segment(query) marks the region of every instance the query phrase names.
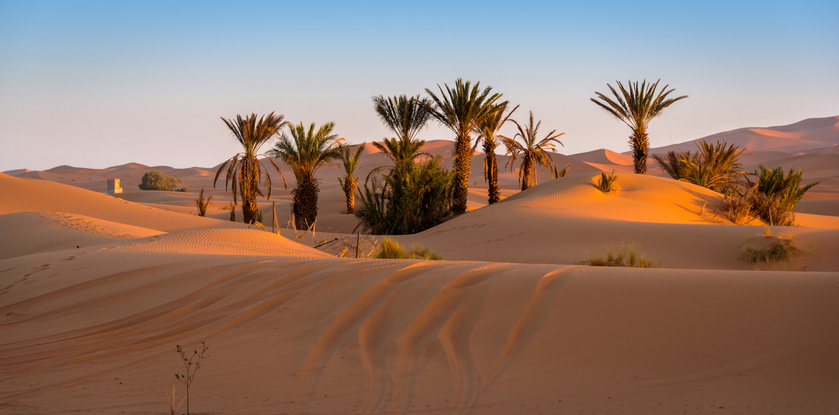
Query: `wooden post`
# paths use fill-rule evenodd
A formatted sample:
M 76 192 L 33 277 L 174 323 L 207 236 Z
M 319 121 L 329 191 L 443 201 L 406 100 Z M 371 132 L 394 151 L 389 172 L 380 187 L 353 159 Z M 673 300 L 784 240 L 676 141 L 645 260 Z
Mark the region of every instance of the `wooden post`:
M 272 227 L 272 231 L 278 234 L 279 234 L 279 229 L 276 215 L 275 202 L 272 201 L 272 214 L 273 218 Z
M 356 253 L 355 257 L 358 258 L 359 254 L 360 237 L 360 233 L 357 233 L 357 240 L 356 249 Z

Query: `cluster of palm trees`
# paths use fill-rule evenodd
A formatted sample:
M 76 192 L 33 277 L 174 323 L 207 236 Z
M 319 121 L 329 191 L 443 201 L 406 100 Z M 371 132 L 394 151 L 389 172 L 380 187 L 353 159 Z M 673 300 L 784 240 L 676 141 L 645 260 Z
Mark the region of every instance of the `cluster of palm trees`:
M 271 176 L 268 171 L 263 171 L 258 152 L 262 145 L 278 135 L 279 139 L 266 155 L 282 159 L 292 170 L 298 185 L 292 192 L 293 196 L 292 211 L 297 229 L 305 229 L 311 226 L 317 218 L 318 182 L 314 175 L 318 169 L 341 156 L 345 147 L 343 139 L 332 133 L 335 123 L 329 122 L 317 128 L 314 122 L 307 129 L 302 122 L 297 125 L 289 125 L 282 115 L 272 113 L 258 118 L 255 113 L 245 117 L 239 115 L 233 120 L 222 119 L 244 150 L 222 164 L 215 175 L 214 188 L 222 171 L 227 170 L 225 189 L 230 186 L 233 194 L 234 208 L 239 195 L 241 197 L 244 223 L 254 223 L 259 216 L 256 200 L 257 195 L 265 195 L 266 199 L 270 198 L 272 190 Z M 274 167 L 287 189 L 286 182 L 281 170 L 271 158 L 264 157 Z M 267 195 L 260 190 L 259 184 L 264 172 L 266 179 Z M 289 127 L 288 134 L 282 129 Z
M 292 212 L 296 228 L 308 228 L 316 221 L 319 186 L 315 174 L 320 167 L 341 159 L 346 175 L 338 180 L 347 197 L 347 211 L 371 222 L 381 219 L 388 208 L 403 209 L 391 219 L 398 221 L 414 220 L 415 224 L 397 232 L 413 232 L 466 211 L 472 153 L 479 143 L 484 143 L 484 177 L 488 184 L 488 203 L 500 201 L 496 152 L 499 144 L 504 145 L 510 158 L 506 166 L 512 171 L 520 158 L 519 179 L 523 191 L 537 183 L 535 167 L 553 168 L 551 155 L 562 134 L 553 130 L 540 137 L 541 121 L 535 121 L 532 111 L 526 124 L 511 119 L 518 106 L 513 107 L 490 87 L 481 88 L 480 84 L 457 79 L 453 86 L 437 84 L 437 90 L 426 89 L 427 97 L 413 96 L 373 97 L 374 108 L 381 120 L 396 136 L 373 145 L 391 159 L 392 166 L 375 169 L 374 173 L 388 171 L 361 192 L 355 176 L 363 146 L 353 151 L 334 132 L 334 122 L 317 127 L 313 122 L 307 129 L 303 124 L 291 125 L 282 116 L 273 113 L 260 117 L 255 114 L 223 120 L 243 149 L 220 166 L 213 181 L 215 186 L 222 171 L 226 170 L 225 189 L 231 188 L 235 205 L 241 197 L 244 222 L 251 223 L 258 218 L 256 196 L 261 195 L 271 198 L 272 178 L 260 161 L 259 148 L 274 137 L 280 138 L 265 155 L 283 160 L 293 171 L 297 184 L 293 192 Z M 667 98 L 673 90 L 658 89 L 658 81 L 648 85 L 645 80 L 641 85 L 630 82 L 627 89 L 618 81 L 618 90 L 607 84 L 614 98 L 598 93 L 593 101 L 632 128 L 630 140 L 637 174 L 645 174 L 649 139 L 646 132 L 651 120 L 673 103 L 687 97 Z M 431 120 L 435 120 L 455 135 L 452 172 L 443 169 L 440 160 L 420 151 L 426 142 L 415 137 Z M 517 131 L 513 137 L 501 136 L 500 131 L 509 120 L 515 124 Z M 277 172 L 287 188 L 283 174 L 272 158 L 265 158 Z M 429 221 L 414 216 L 432 211 L 435 218 Z M 363 207 L 355 209 L 355 194 L 359 190 Z M 264 173 L 267 192 L 263 193 L 258 186 Z M 378 207 L 380 212 L 368 215 Z M 553 177 L 561 177 L 557 169 Z

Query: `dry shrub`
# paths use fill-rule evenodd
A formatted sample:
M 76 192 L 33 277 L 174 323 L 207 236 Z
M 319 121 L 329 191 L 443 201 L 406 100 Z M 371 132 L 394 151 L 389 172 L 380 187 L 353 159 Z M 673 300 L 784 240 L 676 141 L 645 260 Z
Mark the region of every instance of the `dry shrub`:
M 746 260 L 751 263 L 765 263 L 785 261 L 802 252 L 794 245 L 792 237 L 772 236 L 770 229 L 766 227 L 765 235 L 750 239 L 743 248 L 741 254 L 741 259 Z
M 198 209 L 198 216 L 205 217 L 209 205 L 211 200 L 212 200 L 213 196 L 208 196 L 210 197 L 205 198 L 204 193 L 203 187 L 198 197 L 195 201 L 195 204 Z
M 646 268 L 661 267 L 659 261 L 649 259 L 638 251 L 637 247 L 633 245 L 623 245 L 611 248 L 606 254 L 599 256 L 590 256 L 582 264 L 586 265 L 597 266 L 630 267 Z
M 598 189 L 604 193 L 608 193 L 614 190 L 614 183 L 616 182 L 617 176 L 613 169 L 612 173 L 608 174 L 605 172 L 601 172 L 600 181 L 598 185 Z
M 725 197 L 722 204 L 721 212 L 727 215 L 730 221 L 738 225 L 744 225 L 748 224 L 756 219 L 758 215 L 753 202 L 752 191 L 742 194 L 738 194 L 734 192 L 730 192 Z
M 401 246 L 401 245 L 389 238 L 383 238 L 380 251 L 376 254 L 375 258 L 380 259 L 415 259 L 438 260 L 442 259 L 439 255 L 426 246 L 422 245 L 416 245 L 412 246 L 407 250 Z

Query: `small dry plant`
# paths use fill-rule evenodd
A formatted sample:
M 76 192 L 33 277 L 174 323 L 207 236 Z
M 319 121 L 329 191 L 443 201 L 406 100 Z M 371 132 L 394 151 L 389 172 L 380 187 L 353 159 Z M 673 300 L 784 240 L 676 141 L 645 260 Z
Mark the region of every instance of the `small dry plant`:
M 583 265 L 598 266 L 623 267 L 654 268 L 660 267 L 660 263 L 654 259 L 649 259 L 644 255 L 640 253 L 634 245 L 622 245 L 618 247 L 610 249 L 606 254 L 599 256 L 589 256 L 586 260 L 582 262 Z
M 177 410 L 178 410 L 183 403 L 185 399 L 185 396 L 177 406 L 175 405 L 176 399 L 176 388 L 174 384 L 172 385 L 171 394 L 170 411 L 170 415 L 175 415 Z
M 441 260 L 441 257 L 435 252 L 428 247 L 423 245 L 413 245 L 407 250 L 396 242 L 389 238 L 384 238 L 382 242 L 380 251 L 374 256 L 378 259 L 414 259 L 437 260 Z
M 554 179 L 565 177 L 569 169 L 571 163 L 567 163 L 565 167 L 561 170 L 560 170 L 555 166 L 553 166 L 552 171 L 552 175 Z
M 336 237 L 330 240 L 324 242 L 314 247 L 317 249 L 324 247 L 329 249 L 333 253 L 339 257 L 372 258 L 379 250 L 379 243 L 370 234 L 361 239 L 360 234 L 355 237 Z
M 205 198 L 204 193 L 204 189 L 202 188 L 197 199 L 195 200 L 195 204 L 198 209 L 198 216 L 205 217 L 206 215 L 207 209 L 211 200 L 212 200 L 213 196 L 208 196 L 210 197 Z
M 616 182 L 617 176 L 613 169 L 612 173 L 608 174 L 605 172 L 601 172 L 600 181 L 598 185 L 598 189 L 604 193 L 608 193 L 614 190 L 614 183 Z
M 736 196 L 738 195 L 726 196 L 723 201 L 721 211 L 726 214 L 731 222 L 738 225 L 746 225 L 757 219 L 757 214 L 754 208 L 754 206 L 748 195 Z
M 743 248 L 741 255 L 742 259 L 754 264 L 759 263 L 765 263 L 785 261 L 790 259 L 801 252 L 793 243 L 792 237 L 775 236 L 771 234 L 771 230 L 767 226 L 763 236 L 750 239 Z
M 236 220 L 236 215 L 235 213 L 237 204 L 236 203 L 236 202 L 231 201 L 228 208 L 230 211 L 230 220 L 231 222 L 235 222 Z
M 186 385 L 186 395 L 187 415 L 189 415 L 189 389 L 194 380 L 195 374 L 200 368 L 200 363 L 201 359 L 208 356 L 206 353 L 208 349 L 203 340 L 201 343 L 202 347 L 202 351 L 194 350 L 192 355 L 188 355 L 180 345 L 176 345 L 176 349 L 183 362 L 185 373 L 180 374 L 178 373 L 175 374 L 176 379 Z M 174 391 L 173 393 L 172 411 L 174 414 Z

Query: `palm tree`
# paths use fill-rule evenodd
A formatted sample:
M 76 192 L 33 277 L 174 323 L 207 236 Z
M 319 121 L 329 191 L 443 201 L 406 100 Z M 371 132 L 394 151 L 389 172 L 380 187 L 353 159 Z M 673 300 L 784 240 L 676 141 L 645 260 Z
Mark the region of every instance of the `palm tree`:
M 404 94 L 399 96 L 385 97 L 381 95 L 372 97 L 374 108 L 380 119 L 385 125 L 396 134 L 400 140 L 412 140 L 419 131 L 425 127 L 431 115 L 427 108 L 432 103 L 427 99 L 420 99 L 419 95 L 412 97 L 408 97 Z
M 439 98 L 429 89 L 425 89 L 433 101 L 433 106 L 425 105 L 434 118 L 455 133 L 455 145 L 453 157 L 453 179 L 452 212 L 460 215 L 466 211 L 469 179 L 471 168 L 472 147 L 470 135 L 482 119 L 493 113 L 495 108 L 494 103 L 503 96 L 498 93 L 491 94 L 492 87 L 487 87 L 483 91 L 479 90 L 480 81 L 473 86 L 469 81 L 464 82 L 459 77 L 452 89 L 445 83 L 445 90 L 437 84 L 440 94 Z
M 379 96 L 373 96 L 374 108 L 383 124 L 395 133 L 398 137 L 384 139 L 382 143 L 373 142 L 373 145 L 391 159 L 394 163 L 393 167 L 403 171 L 407 170 L 409 165 L 414 163 L 415 159 L 421 155 L 420 151 L 426 141 L 414 139 L 417 133 L 426 126 L 431 115 L 427 109 L 432 104 L 426 99 L 420 99 L 419 95 L 410 98 L 405 95 L 390 97 Z
M 333 160 L 340 158 L 343 146 L 343 139 L 332 133 L 334 126 L 334 122 L 328 122 L 316 130 L 315 122 L 311 124 L 307 131 L 302 122 L 298 125 L 291 125 L 290 130 L 290 137 L 284 133 L 267 154 L 281 159 L 293 170 L 298 185 L 292 192 L 293 196 L 292 211 L 295 218 L 295 228 L 300 229 L 306 229 L 313 224 L 317 217 L 317 207 L 319 188 L 318 181 L 315 177 L 315 172 L 325 164 L 332 164 Z
M 505 114 L 506 109 L 509 104 L 507 100 L 496 105 L 494 111 L 489 115 L 481 120 L 476 127 L 477 138 L 475 146 L 479 142 L 483 142 L 483 149 L 485 154 L 484 165 L 484 173 L 485 179 L 488 184 L 488 203 L 492 204 L 500 200 L 500 193 L 498 185 L 498 166 L 495 151 L 498 145 L 499 131 L 519 106 L 518 105 Z
M 257 153 L 261 146 L 276 135 L 288 124 L 284 119 L 284 115 L 276 115 L 272 112 L 259 118 L 253 113 L 243 119 L 241 115 L 237 115 L 235 120 L 229 120 L 221 117 L 236 139 L 242 146 L 244 151 L 238 153 L 221 165 L 216 173 L 214 181 L 214 188 L 222 170 L 227 169 L 225 188 L 232 182 L 231 191 L 232 189 L 234 204 L 237 200 L 237 195 L 241 195 L 244 223 L 250 223 L 256 220 L 257 210 L 256 197 L 263 194 L 258 186 L 260 177 L 263 172 Z M 265 171 L 267 190 L 267 200 L 272 195 L 272 183 L 270 175 Z M 267 159 L 280 175 L 284 185 L 287 188 L 284 176 L 273 160 Z
M 511 156 L 507 164 L 512 172 L 513 164 L 520 156 L 522 160 L 519 176 L 522 185 L 521 190 L 525 190 L 537 183 L 534 165 L 548 168 L 552 167 L 552 159 L 546 150 L 555 148 L 555 143 L 563 145 L 557 138 L 565 133 L 557 133 L 553 130 L 540 140 L 537 137 L 541 122 L 534 124 L 534 118 L 531 110 L 529 117 L 529 123 L 524 127 L 513 119 L 518 131 L 513 138 L 501 136 L 500 138 L 507 148 L 508 152 Z M 515 138 L 522 138 L 522 143 L 517 142 Z
M 345 194 L 347 207 L 347 213 L 353 213 L 355 202 L 355 194 L 357 187 L 357 182 L 358 178 L 353 176 L 359 165 L 360 157 L 364 149 L 365 143 L 361 143 L 354 152 L 348 145 L 341 149 L 339 160 L 340 158 L 345 174 L 345 178 L 338 177 L 339 183 Z
M 611 85 L 607 84 L 614 96 L 614 100 L 598 92 L 595 92 L 600 101 L 594 98 L 590 100 L 623 122 L 633 130 L 629 142 L 633 152 L 635 174 L 646 174 L 647 166 L 647 156 L 649 148 L 649 138 L 647 134 L 647 130 L 652 119 L 660 115 L 664 109 L 676 102 L 688 97 L 667 98 L 675 89 L 666 90 L 670 85 L 665 85 L 661 90 L 657 91 L 660 80 L 647 86 L 645 79 L 639 87 L 638 82 L 628 81 L 629 88 L 628 90 L 618 81 L 619 94 Z

